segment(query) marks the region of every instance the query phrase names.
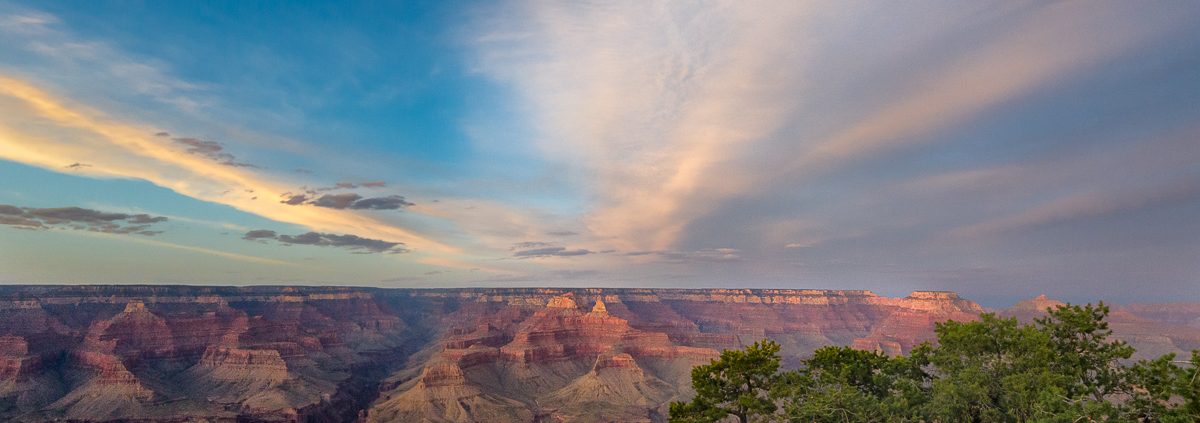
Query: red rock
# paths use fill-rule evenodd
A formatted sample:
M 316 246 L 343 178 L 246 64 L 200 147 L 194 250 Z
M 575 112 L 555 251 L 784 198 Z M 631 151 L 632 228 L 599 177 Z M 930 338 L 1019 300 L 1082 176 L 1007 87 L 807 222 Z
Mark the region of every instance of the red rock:
M 10 335 L 6 335 L 4 336 L 0 336 L 0 356 L 7 357 L 25 357 L 29 352 L 28 343 L 23 337 Z
M 627 353 L 620 353 L 618 354 L 603 354 L 599 356 L 594 366 L 594 369 L 615 368 L 622 368 L 642 370 L 637 365 L 632 356 Z
M 217 347 L 208 347 L 197 366 L 212 368 L 229 368 L 252 372 L 265 370 L 277 374 L 270 378 L 286 379 L 287 366 L 279 351 L 271 349 L 244 349 Z
M 386 391 L 366 419 L 502 420 L 563 419 L 598 408 L 576 400 L 599 401 L 615 412 L 606 418 L 620 421 L 659 412 L 669 398 L 686 398 L 689 368 L 713 359 L 721 349 L 738 348 L 766 337 L 781 342 L 786 365 L 793 365 L 820 346 L 835 344 L 899 354 L 933 338 L 933 325 L 944 320 L 973 320 L 983 309 L 949 292 L 917 291 L 904 298 L 885 298 L 863 290 L 715 289 L 583 289 L 519 288 L 397 290 L 327 287 L 0 286 L 0 381 L 15 388 L 0 392 L 0 398 L 20 398 L 17 411 L 0 411 L 0 421 L 19 411 L 32 420 L 98 419 L 131 420 L 186 410 L 192 420 L 297 420 L 354 395 L 370 395 L 377 379 L 357 379 L 354 372 L 406 365 L 385 382 Z M 1110 321 L 1117 336 L 1153 353 L 1200 348 L 1200 306 L 1115 306 Z M 1038 297 L 1010 311 L 1032 319 L 1054 300 Z M 558 401 L 534 406 L 541 397 Z M 348 420 L 359 414 L 351 405 Z

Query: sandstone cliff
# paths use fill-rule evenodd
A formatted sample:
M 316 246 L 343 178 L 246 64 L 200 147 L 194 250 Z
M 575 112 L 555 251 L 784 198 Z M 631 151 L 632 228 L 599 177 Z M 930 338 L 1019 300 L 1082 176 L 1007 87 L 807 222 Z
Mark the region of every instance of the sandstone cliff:
M 974 319 L 983 309 L 949 292 L 915 292 L 903 298 L 882 297 L 866 291 L 715 289 L 564 289 L 542 288 L 401 290 L 325 287 L 62 286 L 0 286 L 0 421 L 380 421 L 662 421 L 669 401 L 690 398 L 689 369 L 713 359 L 721 349 L 741 347 L 765 337 L 784 345 L 785 365 L 792 366 L 821 345 L 840 344 L 898 354 L 932 338 L 936 321 Z M 1128 306 L 1114 312 L 1113 325 L 1119 336 L 1159 352 L 1200 347 L 1200 308 L 1179 307 Z M 1040 299 L 1012 311 L 1026 319 L 1036 315 L 1052 300 Z

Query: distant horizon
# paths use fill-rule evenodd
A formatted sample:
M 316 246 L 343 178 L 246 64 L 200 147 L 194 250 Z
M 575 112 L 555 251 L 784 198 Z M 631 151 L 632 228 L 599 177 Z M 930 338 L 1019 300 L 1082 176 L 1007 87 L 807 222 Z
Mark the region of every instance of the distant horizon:
M 1116 301 L 1100 299 L 1074 299 L 1038 294 L 1006 300 L 1000 299 L 980 300 L 953 290 L 921 289 L 899 294 L 878 292 L 867 289 L 841 288 L 797 288 L 775 287 L 646 287 L 624 286 L 525 286 L 521 285 L 505 286 L 465 286 L 443 287 L 422 286 L 408 287 L 392 287 L 365 285 L 291 284 L 235 285 L 211 284 L 95 283 L 41 283 L 35 284 L 13 283 L 0 283 L 0 289 L 7 287 L 120 287 L 205 288 L 327 288 L 383 290 L 443 290 L 447 291 L 466 290 L 562 290 L 566 291 L 589 290 L 687 290 L 699 291 L 722 290 L 774 291 L 866 292 L 880 297 L 895 298 L 905 298 L 917 292 L 944 293 L 954 293 L 961 299 L 977 303 L 990 310 L 1011 307 L 1021 302 L 1031 300 L 1043 295 L 1050 300 L 1073 304 L 1097 303 L 1102 301 L 1108 304 L 1123 305 L 1185 304 L 1200 304 L 1200 299 L 1176 299 L 1172 301 Z
M 1198 3 L 1063 2 L 775 3 L 575 2 L 479 1 L 408 3 L 87 2 L 0 0 L 0 272 L 0 283 L 88 282 L 195 284 L 226 281 L 255 285 L 344 283 L 388 288 L 520 285 L 860 289 L 891 295 L 929 289 L 953 291 L 989 305 L 1032 296 L 1124 302 L 1200 301 L 1200 25 Z

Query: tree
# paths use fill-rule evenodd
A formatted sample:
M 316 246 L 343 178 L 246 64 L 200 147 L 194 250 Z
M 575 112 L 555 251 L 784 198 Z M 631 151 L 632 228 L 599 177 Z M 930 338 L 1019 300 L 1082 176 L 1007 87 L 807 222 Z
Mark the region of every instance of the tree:
M 1131 388 L 1126 406 L 1126 418 L 1130 421 L 1181 423 L 1200 421 L 1200 381 L 1197 377 L 1200 370 L 1200 351 L 1193 351 L 1190 361 L 1175 361 L 1175 354 L 1168 354 L 1154 360 L 1141 360 L 1129 369 L 1129 381 Z M 1177 366 L 1176 363 L 1184 364 L 1184 367 Z
M 978 322 L 946 322 L 935 327 L 939 345 L 931 353 L 930 359 L 935 377 L 932 385 L 931 400 L 925 412 L 933 421 L 996 422 L 1029 421 L 1048 417 L 1062 411 L 1063 407 L 1046 400 L 1059 394 L 1056 388 L 1064 383 L 1059 377 L 1048 370 L 1047 363 L 1054 359 L 1048 335 L 1031 326 L 1021 325 L 1014 319 L 999 318 L 992 314 L 983 314 Z
M 779 355 L 780 345 L 771 340 L 764 340 L 755 343 L 744 350 L 727 350 L 709 364 L 696 367 L 691 372 L 692 383 L 697 395 L 691 402 L 673 402 L 670 406 L 670 417 L 672 422 L 715 422 L 731 415 L 736 416 L 741 423 L 748 423 L 752 417 L 771 414 L 777 408 L 768 391 L 774 384 L 777 378 L 781 359 Z
M 819 349 L 796 370 L 779 373 L 779 345 L 766 340 L 741 351 L 727 351 L 710 365 L 696 367 L 691 375 L 698 395 L 692 402 L 671 404 L 672 421 L 713 422 L 735 414 L 741 422 L 779 410 L 770 417 L 775 420 L 810 423 L 937 422 L 1009 423 L 1024 422 L 1200 422 L 1200 351 L 1193 351 L 1189 361 L 1177 360 L 1173 354 L 1129 364 L 1135 349 L 1113 337 L 1107 323 L 1107 305 L 1061 305 L 1029 325 L 991 314 L 982 314 L 977 322 L 944 322 L 936 325 L 937 345 L 922 344 L 905 356 L 891 357 L 876 352 L 855 350 L 848 347 L 826 347 Z
M 1200 350 L 1193 350 L 1190 362 L 1187 362 L 1188 368 L 1180 372 L 1176 380 L 1175 391 L 1182 400 L 1182 404 L 1179 408 L 1183 410 L 1186 416 L 1190 416 L 1193 420 L 1200 420 Z
M 948 322 L 937 325 L 938 345 L 931 358 L 936 375 L 930 416 L 938 420 L 994 422 L 1042 420 L 1112 421 L 1121 417 L 1121 402 L 1115 398 L 1129 393 L 1128 368 L 1121 363 L 1132 356 L 1133 348 L 1120 341 L 1110 339 L 1112 333 L 1105 321 L 1109 308 L 1102 303 L 1094 306 L 1061 305 L 1029 325 L 1021 325 L 1014 319 L 1004 319 L 985 313 L 979 321 L 966 323 Z
M 1155 422 L 1166 421 L 1174 421 L 1174 415 L 1177 411 L 1172 402 L 1177 392 L 1177 382 L 1182 376 L 1183 370 L 1173 364 L 1175 354 L 1168 354 L 1154 360 L 1141 360 L 1130 368 L 1128 379 L 1131 385 L 1130 396 L 1126 404 L 1126 415 L 1130 420 Z
M 1088 415 L 1110 414 L 1114 412 L 1113 402 L 1108 401 L 1109 397 L 1127 392 L 1126 369 L 1120 362 L 1129 359 L 1134 354 L 1134 348 L 1121 341 L 1110 339 L 1112 332 L 1105 321 L 1110 309 L 1102 302 L 1095 306 L 1060 305 L 1042 318 L 1036 319 L 1035 324 L 1040 331 L 1048 334 L 1055 354 L 1050 370 L 1068 378 L 1064 387 L 1067 396 L 1076 402 L 1076 408 Z
M 784 373 L 772 394 L 781 404 L 782 411 L 778 417 L 782 420 L 797 422 L 886 422 L 919 421 L 920 416 L 915 413 L 928 397 L 926 390 L 928 375 L 922 368 L 927 362 L 925 352 L 929 349 L 926 344 L 909 357 L 889 357 L 878 352 L 858 350 L 847 347 L 824 347 L 817 350 L 812 358 L 803 361 L 801 369 Z

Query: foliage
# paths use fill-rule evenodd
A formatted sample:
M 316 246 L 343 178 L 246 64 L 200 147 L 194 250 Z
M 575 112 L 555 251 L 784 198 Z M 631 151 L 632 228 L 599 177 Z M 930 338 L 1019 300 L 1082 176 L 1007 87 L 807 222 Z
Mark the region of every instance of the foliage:
M 805 360 L 801 369 L 784 373 L 778 385 L 771 392 L 781 403 L 782 411 L 778 417 L 784 420 L 800 422 L 898 422 L 919 419 L 910 410 L 919 409 L 927 397 L 925 386 L 930 376 L 922 369 L 928 362 L 924 353 L 928 347 L 924 347 L 909 357 L 889 357 L 878 352 L 857 350 L 847 347 L 825 347 L 816 351 L 811 359 Z
M 727 351 L 712 364 L 695 368 L 691 376 L 698 395 L 692 402 L 671 404 L 671 421 L 712 422 L 736 415 L 743 423 L 754 417 L 769 421 L 830 422 L 1200 422 L 1200 351 L 1193 352 L 1190 361 L 1176 360 L 1174 355 L 1130 363 L 1134 348 L 1113 338 L 1106 320 L 1110 308 L 1103 305 L 1061 305 L 1029 324 L 984 313 L 977 322 L 944 322 L 936 326 L 937 345 L 922 344 L 905 356 L 891 357 L 877 352 L 856 350 L 846 347 L 821 347 L 796 370 L 779 372 L 779 345 L 767 340 L 740 351 Z
M 672 421 L 683 422 L 715 422 L 726 418 L 731 415 L 736 416 L 740 422 L 745 423 L 755 416 L 765 416 L 775 411 L 776 406 L 768 391 L 778 377 L 781 359 L 779 355 L 780 345 L 768 339 L 751 345 L 744 350 L 724 350 L 720 357 L 709 364 L 696 367 L 690 372 L 696 396 L 691 402 L 675 402 L 670 405 L 670 416 Z

